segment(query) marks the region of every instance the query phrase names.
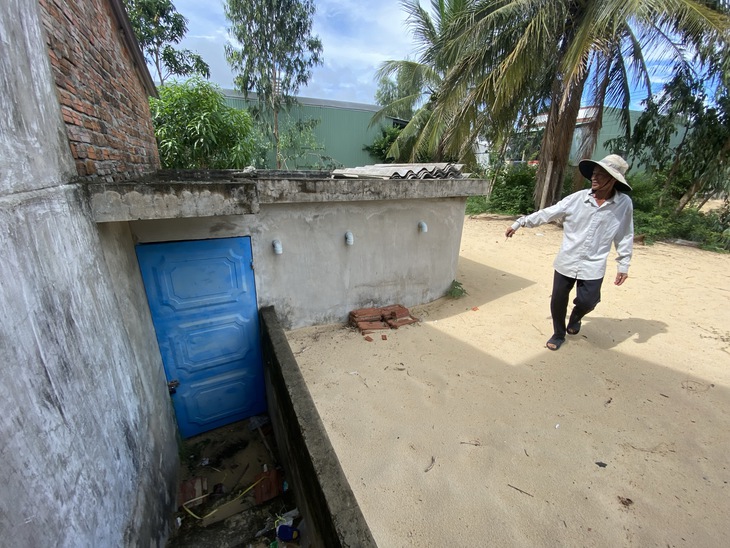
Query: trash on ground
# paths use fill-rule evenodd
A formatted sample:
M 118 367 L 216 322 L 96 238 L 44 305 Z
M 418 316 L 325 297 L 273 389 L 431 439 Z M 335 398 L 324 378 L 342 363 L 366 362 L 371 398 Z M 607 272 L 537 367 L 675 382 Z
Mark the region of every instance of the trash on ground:
M 431 460 L 431 462 L 428 467 L 424 470 L 424 472 L 428 472 L 434 467 L 436 459 L 432 455 Z
M 627 508 L 631 506 L 634 503 L 632 499 L 623 497 L 622 496 L 618 496 L 619 501 L 623 506 Z
M 181 482 L 179 490 L 178 500 L 183 502 L 189 507 L 197 506 L 204 503 L 203 498 L 208 492 L 208 482 L 206 477 L 193 477 Z
M 272 499 L 283 493 L 281 476 L 277 468 L 268 469 L 268 467 L 264 464 L 264 471 L 257 475 L 256 478 L 257 482 L 254 488 L 254 496 L 257 505 Z

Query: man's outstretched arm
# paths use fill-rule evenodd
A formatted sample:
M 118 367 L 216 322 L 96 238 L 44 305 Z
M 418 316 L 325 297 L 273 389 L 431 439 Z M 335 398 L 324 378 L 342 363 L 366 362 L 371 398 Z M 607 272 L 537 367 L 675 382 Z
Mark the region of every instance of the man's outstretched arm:
M 572 195 L 565 198 L 556 204 L 552 206 L 539 210 L 529 215 L 523 216 L 517 219 L 505 232 L 505 236 L 508 238 L 512 237 L 520 227 L 534 228 L 543 224 L 551 222 L 565 216 L 567 208 L 570 206 Z

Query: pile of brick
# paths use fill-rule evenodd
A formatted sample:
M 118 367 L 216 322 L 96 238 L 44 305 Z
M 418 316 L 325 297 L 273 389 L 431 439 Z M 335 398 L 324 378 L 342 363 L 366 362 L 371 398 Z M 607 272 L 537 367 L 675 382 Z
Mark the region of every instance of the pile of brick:
M 349 315 L 349 321 L 352 326 L 360 330 L 364 336 L 378 330 L 398 329 L 400 327 L 420 321 L 411 315 L 408 309 L 400 305 L 390 305 L 385 307 L 375 308 L 365 308 L 351 311 Z

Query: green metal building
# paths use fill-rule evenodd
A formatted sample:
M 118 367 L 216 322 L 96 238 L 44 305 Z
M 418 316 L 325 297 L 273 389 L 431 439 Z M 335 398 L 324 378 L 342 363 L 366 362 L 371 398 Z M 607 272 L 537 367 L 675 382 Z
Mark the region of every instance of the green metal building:
M 286 169 L 312 169 L 326 167 L 355 167 L 378 163 L 379 160 L 366 151 L 364 147 L 371 145 L 376 138 L 381 136 L 381 128 L 404 125 L 403 121 L 391 118 L 385 118 L 379 123 L 371 125 L 372 117 L 381 107 L 374 105 L 318 99 L 297 96 L 297 103 L 279 113 L 279 122 L 280 134 L 298 121 L 319 120 L 312 129 L 318 146 L 300 157 L 288 160 Z M 229 106 L 242 109 L 256 106 L 256 95 L 252 92 L 247 99 L 239 92 L 227 88 L 222 91 Z M 274 150 L 269 156 L 269 167 L 274 167 Z M 331 159 L 328 165 L 323 165 L 323 157 Z
M 623 155 L 631 167 L 631 173 L 643 172 L 644 168 L 636 159 L 628 156 L 625 152 L 607 144 L 608 141 L 624 136 L 624 131 L 621 125 L 621 109 L 606 106 L 603 113 L 602 125 L 591 159 L 598 160 L 610 154 L 615 153 Z M 569 166 L 576 167 L 583 158 L 580 152 L 580 146 L 586 134 L 590 129 L 590 125 L 597 113 L 597 107 L 581 107 L 577 118 L 572 140 L 568 163 Z M 631 131 L 644 111 L 635 110 L 629 110 Z M 670 140 L 669 146 L 673 148 L 677 147 L 681 141 L 682 128 L 678 126 L 676 134 Z M 534 127 L 538 129 L 544 128 L 547 120 L 547 114 L 536 116 Z
M 381 162 L 364 149 L 380 136 L 383 128 L 396 126 L 403 127 L 408 121 L 386 117 L 378 123 L 371 125 L 374 114 L 382 107 L 375 105 L 302 97 L 296 97 L 296 103 L 279 114 L 280 134 L 296 122 L 318 121 L 313 129 L 316 146 L 300 157 L 288 159 L 285 169 L 314 169 L 364 166 Z M 620 109 L 608 107 L 604 110 L 603 123 L 592 159 L 600 159 L 615 151 L 606 146 L 606 141 L 623 135 L 619 120 Z M 576 166 L 580 160 L 579 145 L 596 111 L 595 107 L 583 107 L 580 111 L 574 133 L 568 165 Z M 228 105 L 240 109 L 255 107 L 257 103 L 256 94 L 250 93 L 248 99 L 235 90 L 223 89 L 223 94 Z M 275 155 L 273 150 L 269 153 L 266 167 L 275 168 Z M 547 116 L 542 114 L 535 121 L 535 128 L 544 126 Z M 633 110 L 630 113 L 632 128 L 642 112 Z M 634 165 L 632 171 L 641 171 L 641 166 Z M 636 163 L 627 158 L 631 164 Z M 673 147 L 678 143 L 672 142 Z
M 592 157 L 594 159 L 600 159 L 614 152 L 621 152 L 606 146 L 606 141 L 624 136 L 624 131 L 621 126 L 620 121 L 620 109 L 610 107 L 606 107 L 604 111 L 602 125 Z M 569 160 L 569 165 L 577 165 L 582 158 L 579 157 L 579 147 L 584 135 L 589 129 L 588 125 L 594 116 L 596 111 L 595 107 L 586 107 L 581 108 L 574 133 Z M 632 129 L 642 112 L 641 111 L 631 110 L 630 114 L 631 125 Z

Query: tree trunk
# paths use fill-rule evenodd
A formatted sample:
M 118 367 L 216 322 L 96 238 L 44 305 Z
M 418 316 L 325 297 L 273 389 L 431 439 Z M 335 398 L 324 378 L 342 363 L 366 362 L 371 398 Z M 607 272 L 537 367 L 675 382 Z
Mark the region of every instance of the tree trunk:
M 280 141 L 278 127 L 278 109 L 276 101 L 273 106 L 273 134 L 275 142 L 276 164 L 276 168 L 277 170 L 281 169 L 281 162 Z
M 571 147 L 573 135 L 581 103 L 581 97 L 588 73 L 587 69 L 582 77 L 568 90 L 564 89 L 562 78 L 558 78 L 553 85 L 551 100 L 546 126 L 541 145 L 534 198 L 535 209 L 542 209 L 559 201 L 562 191 L 562 185 Z
M 697 210 L 701 210 L 704 205 L 711 199 L 712 199 L 717 195 L 718 191 L 713 191 L 713 192 L 706 194 L 706 196 L 702 199 L 698 205 Z
M 161 58 L 159 54 L 159 48 L 154 55 L 154 63 L 157 73 L 160 84 L 159 85 L 160 87 L 164 86 L 165 80 L 163 77 L 162 64 Z
M 680 166 L 682 158 L 681 154 L 685 145 L 685 144 L 689 130 L 689 124 L 685 128 L 684 134 L 680 143 L 675 149 L 675 159 L 666 177 L 658 203 L 660 209 L 663 205 L 664 199 L 669 195 L 669 191 L 674 177 Z M 681 207 L 680 209 L 677 211 L 681 211 Z
M 674 211 L 675 215 L 680 213 L 690 202 L 695 195 L 704 188 L 704 180 L 701 178 L 697 178 L 690 187 L 684 194 L 680 199 Z
M 281 169 L 281 161 L 280 140 L 278 123 L 279 105 L 280 105 L 278 83 L 278 74 L 275 67 L 272 71 L 272 79 L 271 77 L 272 84 L 271 105 L 273 117 L 273 134 L 275 147 L 276 163 L 276 168 L 277 170 Z
M 608 56 L 600 62 L 598 68 L 601 72 L 598 81 L 599 82 L 595 96 L 595 102 L 590 111 L 590 121 L 585 124 L 583 132 L 581 136 L 581 142 L 578 148 L 578 159 L 590 158 L 593 155 L 602 126 L 604 107 L 608 86 L 610 82 L 610 75 L 613 62 L 613 56 Z M 576 165 L 573 175 L 572 188 L 574 192 L 583 188 L 585 180 Z
M 674 214 L 678 214 L 689 204 L 696 194 L 700 192 L 707 186 L 713 191 L 710 196 L 717 191 L 713 189 L 714 184 L 707 182 L 713 179 L 708 176 L 702 175 L 696 178 L 680 199 L 674 210 Z M 669 188 L 675 173 L 679 170 L 680 160 L 680 153 L 685 144 L 689 129 L 685 127 L 685 133 L 682 141 L 676 151 L 676 157 L 666 181 L 664 187 L 659 203 L 661 207 L 663 197 L 668 194 Z M 722 148 L 710 163 L 714 167 L 711 169 L 721 169 L 725 162 L 730 151 L 730 139 L 727 139 Z M 707 203 L 705 199 L 702 204 Z
M 489 186 L 487 195 L 491 194 L 500 172 L 504 169 L 504 159 L 509 141 L 507 137 L 501 145 L 499 155 L 498 154 L 497 167 L 493 171 L 493 175 Z

